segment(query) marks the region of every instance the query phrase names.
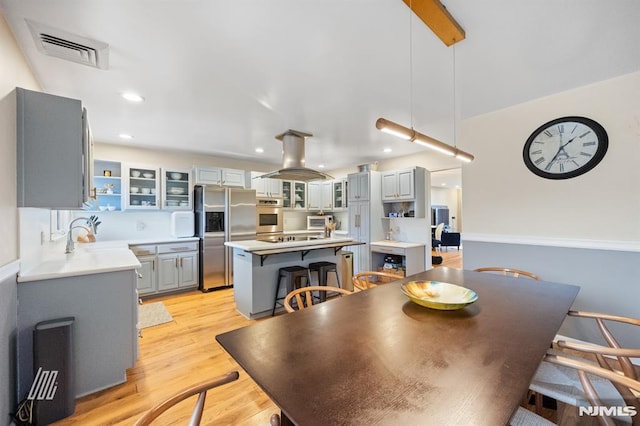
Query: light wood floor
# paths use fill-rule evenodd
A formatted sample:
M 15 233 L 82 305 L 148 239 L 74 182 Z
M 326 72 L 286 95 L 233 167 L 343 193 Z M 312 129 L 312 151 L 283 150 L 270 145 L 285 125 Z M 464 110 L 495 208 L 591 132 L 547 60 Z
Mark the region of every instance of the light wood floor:
M 139 357 L 135 366 L 127 371 L 127 382 L 76 400 L 76 409 L 74 415 L 58 422 L 54 425 L 131 425 L 146 410 L 181 389 L 233 370 L 240 371 L 240 380 L 208 392 L 202 424 L 254 426 L 268 426 L 270 416 L 280 411 L 253 381 L 221 347 L 215 340 L 215 335 L 255 323 L 236 313 L 232 288 L 203 294 L 198 291 L 148 299 L 143 303 L 163 302 L 173 318 L 172 322 L 144 329 L 139 340 Z M 196 397 L 171 409 L 156 423 L 160 425 L 187 424 Z M 443 263 L 434 267 L 445 266 L 455 268 L 462 268 L 462 249 L 442 250 Z M 555 413 L 548 410 L 545 417 L 553 419 Z

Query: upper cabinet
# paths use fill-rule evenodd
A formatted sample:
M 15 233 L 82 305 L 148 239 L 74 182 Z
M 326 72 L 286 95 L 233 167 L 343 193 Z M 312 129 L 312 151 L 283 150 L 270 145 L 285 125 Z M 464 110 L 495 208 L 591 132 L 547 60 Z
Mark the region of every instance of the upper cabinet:
M 197 166 L 195 169 L 195 184 L 210 185 L 214 185 L 245 188 L 245 172 L 244 170 L 215 167 L 205 167 Z
M 162 168 L 162 208 L 170 210 L 191 210 L 193 205 L 192 200 L 191 170 L 187 169 Z
M 96 192 L 96 197 L 95 208 L 104 211 L 118 211 L 122 210 L 122 196 L 123 190 L 121 162 L 96 160 L 94 164 L 95 175 L 93 179 Z
M 81 101 L 24 89 L 16 87 L 17 101 L 17 206 L 62 209 L 80 209 L 90 198 L 93 186 L 92 179 L 93 175 L 92 142 L 86 112 L 82 106 Z
M 334 211 L 340 211 L 346 209 L 348 206 L 347 200 L 348 198 L 347 193 L 348 189 L 347 179 L 337 179 L 332 182 L 333 188 L 332 192 L 333 198 L 333 203 Z
M 307 208 L 307 203 L 306 182 L 294 181 L 282 181 L 283 208 L 293 209 L 304 210 Z
M 250 183 L 248 186 L 252 189 L 256 189 L 256 197 L 275 198 L 282 198 L 282 180 L 269 178 L 259 178 L 259 176 L 263 175 L 263 172 L 251 172 L 246 175 Z
M 160 184 L 161 180 L 160 169 L 147 166 L 128 165 L 124 168 L 125 172 L 125 186 L 124 209 L 160 209 Z
M 383 202 L 391 202 L 407 200 L 413 200 L 415 197 L 415 169 L 408 169 L 406 170 L 383 172 L 382 175 L 382 184 L 381 182 L 382 192 L 381 196 Z
M 348 186 L 349 190 L 348 195 L 348 202 L 362 201 L 366 201 L 370 199 L 370 172 L 359 172 L 359 173 L 348 174 Z
M 395 171 L 382 172 L 381 180 L 381 199 L 384 204 L 383 211 L 385 217 L 407 217 L 424 218 L 426 211 L 426 189 L 425 185 L 426 179 L 426 169 L 419 167 Z
M 308 210 L 321 211 L 333 211 L 333 181 L 315 181 L 313 182 L 307 182 L 307 188 L 308 204 L 307 206 Z

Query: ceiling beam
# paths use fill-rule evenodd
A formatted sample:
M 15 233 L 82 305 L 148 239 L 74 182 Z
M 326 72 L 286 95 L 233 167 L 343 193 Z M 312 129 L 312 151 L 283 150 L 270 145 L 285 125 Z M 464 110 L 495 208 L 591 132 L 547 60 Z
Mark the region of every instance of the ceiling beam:
M 403 0 L 406 5 L 410 7 L 413 11 L 431 30 L 435 34 L 436 34 L 445 45 L 450 46 L 464 39 L 465 39 L 465 31 L 455 20 L 442 3 L 438 0 Z

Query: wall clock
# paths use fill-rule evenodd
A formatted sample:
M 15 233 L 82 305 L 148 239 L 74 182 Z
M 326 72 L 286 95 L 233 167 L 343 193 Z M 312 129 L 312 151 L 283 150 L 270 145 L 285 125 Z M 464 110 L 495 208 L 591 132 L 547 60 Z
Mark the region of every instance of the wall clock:
M 528 169 L 538 176 L 549 179 L 567 179 L 581 175 L 594 168 L 604 157 L 608 148 L 608 136 L 604 128 L 597 122 L 588 118 L 571 116 L 559 118 L 548 122 L 536 129 L 526 141 L 523 151 L 523 160 Z

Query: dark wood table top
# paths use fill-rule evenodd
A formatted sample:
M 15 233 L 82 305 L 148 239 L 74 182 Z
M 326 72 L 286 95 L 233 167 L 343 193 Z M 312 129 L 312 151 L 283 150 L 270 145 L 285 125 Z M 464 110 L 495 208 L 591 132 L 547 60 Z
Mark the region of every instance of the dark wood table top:
M 436 268 L 405 279 L 324 303 L 305 310 L 272 318 L 244 328 L 219 335 L 215 338 L 296 425 L 390 424 L 397 425 L 505 425 L 524 396 L 538 365 L 562 323 L 579 290 L 574 286 L 446 268 Z M 457 311 L 439 311 L 422 307 L 410 302 L 400 290 L 400 283 L 411 279 L 440 281 L 461 285 L 475 291 L 479 297 L 475 303 Z

